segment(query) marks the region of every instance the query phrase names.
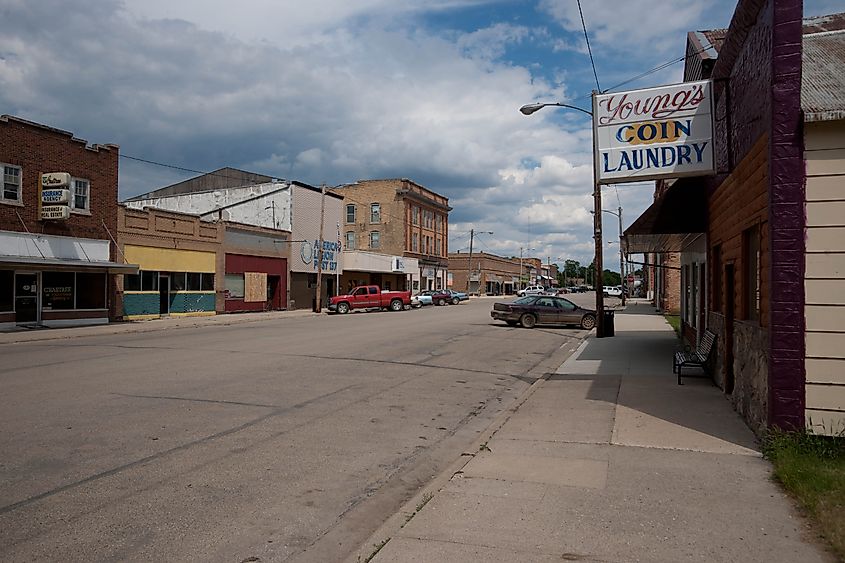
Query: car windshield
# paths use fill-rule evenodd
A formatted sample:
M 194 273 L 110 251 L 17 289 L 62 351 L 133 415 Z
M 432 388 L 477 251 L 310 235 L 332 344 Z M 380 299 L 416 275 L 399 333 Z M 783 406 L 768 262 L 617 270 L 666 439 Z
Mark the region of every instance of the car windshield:
M 523 305 L 528 304 L 532 304 L 538 298 L 535 296 L 526 296 L 515 300 L 513 303 Z

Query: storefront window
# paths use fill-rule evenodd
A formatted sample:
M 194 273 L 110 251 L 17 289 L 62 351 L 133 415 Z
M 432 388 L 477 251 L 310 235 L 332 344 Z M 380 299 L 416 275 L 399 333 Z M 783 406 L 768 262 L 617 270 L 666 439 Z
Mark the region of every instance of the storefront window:
M 227 298 L 235 298 L 242 299 L 245 293 L 244 274 L 225 274 L 225 289 Z
M 13 304 L 14 284 L 14 272 L 9 270 L 0 270 L 0 312 L 12 311 L 14 308 Z
M 104 273 L 76 273 L 76 280 L 77 284 L 76 309 L 102 309 L 106 308 L 106 283 L 107 275 Z
M 214 291 L 215 287 L 214 286 L 214 274 L 206 273 L 202 273 L 201 286 L 201 291 Z
M 201 291 L 201 273 L 187 272 L 187 278 L 186 289 L 189 291 Z
M 124 285 L 124 291 L 141 291 L 141 274 L 128 274 L 123 277 Z
M 75 274 L 72 272 L 44 272 L 42 275 L 42 309 L 53 310 L 74 309 Z
M 182 291 L 186 290 L 186 272 L 169 272 L 170 284 L 170 291 Z
M 144 291 L 158 291 L 159 272 L 155 272 L 143 271 L 141 274 L 141 278 L 142 284 L 141 289 Z

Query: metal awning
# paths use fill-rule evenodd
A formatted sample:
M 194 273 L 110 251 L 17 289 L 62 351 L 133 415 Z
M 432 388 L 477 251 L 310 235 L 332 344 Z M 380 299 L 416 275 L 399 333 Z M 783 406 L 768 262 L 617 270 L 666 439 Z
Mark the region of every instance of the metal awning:
M 674 184 L 624 231 L 624 242 L 627 254 L 679 252 L 707 230 L 707 203 L 706 186 L 702 177 L 677 179 Z
M 105 270 L 109 273 L 116 274 L 138 274 L 139 264 L 125 264 L 107 261 L 96 261 L 68 260 L 53 258 L 40 258 L 21 256 L 0 256 L 0 267 L 13 267 L 21 269 L 73 271 L 84 270 Z

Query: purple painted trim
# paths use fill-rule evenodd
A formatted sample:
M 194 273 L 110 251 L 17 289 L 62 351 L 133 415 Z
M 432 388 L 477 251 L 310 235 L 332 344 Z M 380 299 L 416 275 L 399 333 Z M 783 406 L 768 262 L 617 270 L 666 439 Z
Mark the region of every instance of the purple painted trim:
M 772 97 L 769 154 L 769 217 L 770 265 L 769 354 L 768 401 L 769 425 L 785 428 L 802 429 L 804 425 L 805 395 L 805 339 L 804 296 L 805 244 L 803 233 L 805 225 L 805 176 L 803 130 L 803 119 L 800 107 L 803 0 L 771 0 L 773 9 L 772 36 Z M 801 231 L 802 237 L 794 236 Z

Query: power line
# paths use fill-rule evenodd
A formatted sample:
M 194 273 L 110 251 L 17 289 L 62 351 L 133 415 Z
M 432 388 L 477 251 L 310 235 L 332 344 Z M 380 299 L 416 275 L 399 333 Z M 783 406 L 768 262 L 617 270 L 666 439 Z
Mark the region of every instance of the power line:
M 577 0 L 577 3 L 580 16 L 584 33 L 586 43 L 590 60 L 594 74 L 598 91 L 601 92 L 602 91 L 600 86 L 595 64 L 589 40 L 586 26 L 584 18 L 580 0 Z

